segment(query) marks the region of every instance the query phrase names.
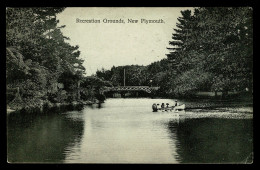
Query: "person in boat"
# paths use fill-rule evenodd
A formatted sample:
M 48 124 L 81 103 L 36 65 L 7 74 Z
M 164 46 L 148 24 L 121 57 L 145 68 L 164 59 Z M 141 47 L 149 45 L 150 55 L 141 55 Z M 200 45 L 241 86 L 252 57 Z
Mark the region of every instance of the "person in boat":
M 175 102 L 175 106 L 179 106 L 178 105 L 177 99 Z
M 153 111 L 156 112 L 158 109 L 156 104 L 154 103 L 152 106 Z
M 161 109 L 163 109 L 165 106 L 163 102 L 161 105 Z
M 166 103 L 166 107 L 165 111 L 168 111 L 169 105 L 169 103 Z

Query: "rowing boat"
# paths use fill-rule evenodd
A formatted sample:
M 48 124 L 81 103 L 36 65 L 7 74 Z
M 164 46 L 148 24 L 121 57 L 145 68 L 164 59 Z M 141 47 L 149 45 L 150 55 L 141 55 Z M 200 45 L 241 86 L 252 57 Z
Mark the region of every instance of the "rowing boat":
M 185 110 L 185 104 L 180 105 L 178 106 L 174 106 L 161 108 L 157 108 L 156 104 L 152 106 L 154 112 L 158 111 L 159 110 L 164 111 L 168 111 L 168 110 L 172 111 L 172 110 L 176 111 Z
M 175 106 L 174 109 L 177 110 L 185 110 L 185 104 L 181 104 L 183 105 Z

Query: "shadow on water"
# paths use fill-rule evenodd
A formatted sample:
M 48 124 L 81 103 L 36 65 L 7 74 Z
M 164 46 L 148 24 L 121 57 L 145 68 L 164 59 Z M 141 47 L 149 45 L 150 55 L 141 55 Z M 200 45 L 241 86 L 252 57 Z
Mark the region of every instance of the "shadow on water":
M 171 137 L 173 141 L 176 141 L 176 148 L 177 155 L 174 155 L 180 163 L 252 163 L 253 151 L 253 129 L 252 123 L 254 122 L 250 119 L 228 119 L 206 118 L 200 119 L 187 119 L 184 121 L 177 123 L 174 121 L 170 121 L 168 124 L 168 129 Z
M 81 140 L 83 132 L 83 120 L 77 119 L 78 120 L 73 120 L 67 117 L 61 112 L 54 112 L 49 111 L 44 113 L 40 112 L 26 113 L 20 113 L 10 114 L 7 118 L 8 127 L 7 130 L 7 136 L 8 144 L 7 148 L 8 152 L 8 162 L 14 163 L 19 162 L 24 162 L 22 163 L 31 162 L 62 162 L 65 158 L 65 150 L 67 146 Z

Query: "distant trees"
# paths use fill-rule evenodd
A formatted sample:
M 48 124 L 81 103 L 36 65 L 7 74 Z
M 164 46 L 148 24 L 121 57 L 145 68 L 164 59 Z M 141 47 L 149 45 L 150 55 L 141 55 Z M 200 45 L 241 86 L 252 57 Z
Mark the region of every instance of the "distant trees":
M 149 83 L 147 71 L 145 66 L 131 65 L 132 66 L 129 65 L 125 66 L 112 67 L 111 70 L 104 70 L 106 69 L 97 70 L 96 75 L 97 77 L 102 79 L 103 80 L 109 81 L 111 82 L 113 86 L 123 86 L 124 82 L 124 68 L 125 70 L 125 82 L 127 86 L 142 85 L 148 85 Z

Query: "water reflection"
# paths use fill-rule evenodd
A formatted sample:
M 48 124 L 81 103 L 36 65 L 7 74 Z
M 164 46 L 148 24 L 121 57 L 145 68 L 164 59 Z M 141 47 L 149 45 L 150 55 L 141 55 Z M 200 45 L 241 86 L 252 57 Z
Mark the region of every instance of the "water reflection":
M 169 143 L 170 142 L 165 124 L 170 119 L 174 119 L 171 113 L 169 112 L 162 113 L 162 112 L 155 113 L 151 112 L 151 108 L 146 107 L 153 101 L 145 99 L 118 99 L 116 100 L 109 100 L 102 104 L 102 110 L 94 106 L 86 107 L 83 114 L 85 120 L 83 137 L 80 145 L 76 144 L 70 147 L 71 152 L 67 153 L 65 162 L 72 163 L 179 163 L 172 155 L 171 149 Z
M 168 125 L 169 131 L 171 135 L 172 140 L 179 142 L 176 144 L 177 150 L 173 153 L 177 152 L 177 159 L 182 163 L 248 163 L 252 162 L 252 156 L 253 146 L 252 139 L 253 141 L 252 132 L 253 132 L 251 119 L 228 119 L 205 118 L 201 119 L 187 119 L 183 122 L 177 123 L 171 120 Z
M 43 114 L 39 113 L 22 114 L 16 113 L 8 116 L 8 129 L 7 133 L 8 145 L 8 161 L 11 162 L 62 162 L 65 158 L 65 154 L 64 152 L 69 145 L 76 143 L 80 143 L 81 138 L 83 133 L 83 123 L 82 119 L 73 120 L 61 114 L 55 113 L 47 113 Z

